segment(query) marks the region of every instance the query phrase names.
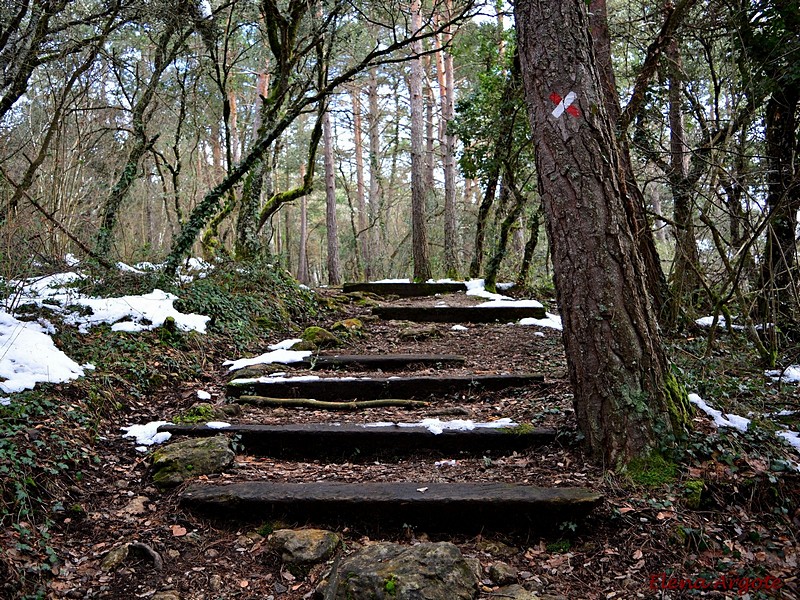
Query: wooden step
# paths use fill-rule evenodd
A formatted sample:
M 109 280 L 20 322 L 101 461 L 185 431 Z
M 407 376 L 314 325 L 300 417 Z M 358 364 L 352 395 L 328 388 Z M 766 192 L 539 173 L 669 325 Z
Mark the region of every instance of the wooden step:
M 460 452 L 469 453 L 497 452 L 508 453 L 550 443 L 556 439 L 556 430 L 514 425 L 501 428 L 478 427 L 468 430 L 445 429 L 436 435 L 424 426 L 367 426 L 356 424 L 321 424 L 267 425 L 248 424 L 231 426 L 223 429 L 209 428 L 204 425 L 162 425 L 158 430 L 176 435 L 196 436 L 211 436 L 223 433 L 238 436 L 238 443 L 244 446 L 246 452 L 266 456 L 319 458 L 326 457 L 348 457 L 380 454 L 393 456 L 421 451 L 435 451 L 443 455 Z
M 546 314 L 544 307 L 528 307 L 498 306 L 482 308 L 478 305 L 473 307 L 450 306 L 446 307 L 400 306 L 380 306 L 372 308 L 372 314 L 386 320 L 401 320 L 417 322 L 458 323 L 468 322 L 473 323 L 513 322 L 525 318 L 545 318 Z
M 297 397 L 324 400 L 398 398 L 426 399 L 432 396 L 440 396 L 457 393 L 461 394 L 486 391 L 495 391 L 509 388 L 543 384 L 544 378 L 539 374 L 519 374 L 517 375 L 488 375 L 368 378 L 321 378 L 317 379 L 301 378 L 275 378 L 263 377 L 255 379 L 233 379 L 227 384 L 226 393 L 229 397 L 237 397 L 241 395 L 253 395 L 271 397 Z
M 343 284 L 343 293 L 360 292 L 365 292 L 385 296 L 394 295 L 402 297 L 412 297 L 433 296 L 437 294 L 443 294 L 461 292 L 467 291 L 466 285 L 462 282 L 448 283 L 416 283 L 388 282 L 384 283 L 374 282 L 366 282 L 362 283 L 347 283 Z
M 462 366 L 465 362 L 465 357 L 456 355 L 416 354 L 389 354 L 385 355 L 322 355 L 307 358 L 297 364 L 312 369 L 325 369 L 330 368 L 376 370 L 389 370 L 402 369 L 414 366 L 425 367 L 450 366 Z
M 429 525 L 438 530 L 479 531 L 486 527 L 509 527 L 515 530 L 555 528 L 561 522 L 578 520 L 586 515 L 602 501 L 602 495 L 586 488 L 549 488 L 501 483 L 436 483 L 422 482 L 377 482 L 345 483 L 331 482 L 297 483 L 248 482 L 223 485 L 191 484 L 179 495 L 182 505 L 219 517 L 252 518 L 289 518 L 304 522 L 330 523 L 353 522 L 366 523 L 372 526 L 389 525 Z

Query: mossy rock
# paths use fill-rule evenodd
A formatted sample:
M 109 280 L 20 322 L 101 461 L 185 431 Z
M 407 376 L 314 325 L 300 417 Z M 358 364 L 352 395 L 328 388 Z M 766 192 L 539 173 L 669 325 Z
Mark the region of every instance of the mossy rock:
M 331 329 L 336 332 L 340 332 L 346 335 L 359 335 L 363 333 L 364 328 L 364 324 L 359 318 L 350 318 L 338 321 L 332 325 Z
M 699 509 L 701 505 L 703 491 L 705 490 L 705 484 L 703 480 L 696 479 L 686 481 L 683 485 L 684 487 L 685 503 L 687 507 L 693 510 Z
M 356 305 L 362 307 L 369 308 L 373 308 L 381 305 L 379 302 L 370 298 L 365 298 L 360 299 L 356 301 Z
M 304 342 L 313 346 L 313 349 L 320 348 L 334 348 L 341 345 L 341 340 L 335 335 L 329 331 L 321 327 L 315 326 L 310 326 L 304 331 L 301 337 L 301 343 Z M 292 349 L 297 349 L 297 343 Z
M 164 489 L 178 486 L 191 477 L 222 472 L 233 464 L 235 455 L 226 436 L 221 435 L 212 437 L 186 440 L 171 444 L 154 452 L 152 459 L 153 481 L 159 488 Z
M 216 420 L 220 415 L 212 404 L 204 402 L 193 404 L 190 408 L 184 411 L 173 419 L 175 423 L 182 424 L 190 424 L 207 422 Z
M 438 337 L 441 337 L 441 333 L 435 325 L 429 325 L 427 326 L 411 327 L 402 330 L 398 333 L 398 337 L 402 340 L 420 340 Z

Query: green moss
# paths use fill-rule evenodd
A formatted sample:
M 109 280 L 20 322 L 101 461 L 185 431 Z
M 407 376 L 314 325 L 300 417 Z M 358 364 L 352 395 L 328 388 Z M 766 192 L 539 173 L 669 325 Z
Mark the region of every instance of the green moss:
M 569 540 L 560 540 L 546 544 L 546 548 L 547 552 L 552 554 L 559 553 L 564 553 L 569 551 L 571 547 L 571 544 Z
M 638 457 L 631 460 L 628 464 L 626 468 L 627 473 L 633 482 L 650 487 L 657 487 L 674 481 L 677 473 L 677 466 L 673 463 L 665 459 L 662 455 L 656 453 L 652 453 L 646 456 Z
M 695 510 L 699 509 L 701 502 L 702 494 L 705 488 L 704 480 L 690 480 L 684 483 L 685 503 L 688 508 Z
M 325 348 L 336 347 L 341 345 L 339 338 L 322 327 L 314 326 L 306 328 L 301 337 L 301 340 L 306 343 L 318 348 Z
M 692 408 L 685 388 L 678 380 L 676 376 L 671 372 L 666 372 L 664 380 L 665 399 L 669 416 L 672 424 L 673 431 L 676 433 L 687 429 L 691 421 Z
M 198 403 L 188 409 L 174 419 L 175 422 L 181 424 L 188 424 L 201 423 L 216 420 L 216 413 L 214 408 L 211 404 L 205 403 Z

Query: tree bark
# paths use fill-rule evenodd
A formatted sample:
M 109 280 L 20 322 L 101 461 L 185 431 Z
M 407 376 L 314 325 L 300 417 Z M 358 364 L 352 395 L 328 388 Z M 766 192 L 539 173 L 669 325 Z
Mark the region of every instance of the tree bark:
M 298 261 L 297 278 L 300 283 L 308 285 L 309 281 L 308 259 L 307 255 L 308 233 L 307 196 L 303 195 L 300 200 L 300 223 L 299 246 Z M 301 181 L 305 179 L 306 171 L 306 167 L 303 163 L 300 170 L 300 177 Z
M 361 88 L 355 84 L 350 90 L 353 114 L 353 132 L 356 172 L 356 201 L 358 230 L 357 241 L 358 249 L 365 277 L 370 270 L 371 257 L 369 255 L 369 246 L 367 242 L 369 234 L 369 224 L 365 194 L 362 124 L 361 107 Z
M 421 41 L 415 41 L 411 47 L 412 54 L 417 56 L 411 60 L 409 84 L 411 115 L 411 185 L 413 277 L 414 281 L 425 281 L 431 278 L 431 272 L 427 236 L 426 213 L 426 199 L 427 193 L 424 183 L 425 151 L 423 130 L 424 126 L 424 110 L 422 94 L 422 63 L 419 55 L 422 51 Z M 421 30 L 421 0 L 411 0 L 411 21 L 412 33 Z
M 368 231 L 366 240 L 370 256 L 375 256 L 376 240 L 380 229 L 373 226 L 383 219 L 380 213 L 382 191 L 381 186 L 381 173 L 380 124 L 377 69 L 374 67 L 369 70 L 368 87 L 368 106 L 367 121 L 369 145 L 369 167 L 370 171 L 369 194 L 369 211 L 370 221 L 373 225 Z M 365 272 L 366 277 L 372 277 L 374 269 L 372 264 L 366 265 Z
M 539 184 L 552 253 L 556 289 L 564 325 L 563 333 L 578 425 L 584 434 L 591 455 L 609 465 L 617 466 L 670 444 L 688 423 L 689 405 L 685 393 L 674 377 L 664 351 L 633 226 L 626 208 L 630 203 L 612 116 L 608 112 L 602 78 L 593 55 L 585 0 L 518 0 L 515 9 L 524 86 L 535 146 Z
M 446 277 L 457 278 L 459 269 L 458 256 L 456 189 L 455 136 L 450 132 L 449 123 L 454 119 L 454 72 L 453 57 L 449 49 L 452 42 L 452 34 L 449 26 L 442 32 L 444 93 L 441 112 L 443 125 L 442 161 L 443 165 L 445 194 L 444 201 L 444 267 Z M 445 0 L 445 20 L 449 22 L 452 9 L 452 0 Z
M 336 209 L 335 168 L 333 154 L 333 144 L 330 117 L 330 112 L 326 111 L 323 119 L 323 133 L 326 203 L 326 224 L 328 285 L 337 285 L 341 284 L 341 274 L 338 233 L 338 225 Z

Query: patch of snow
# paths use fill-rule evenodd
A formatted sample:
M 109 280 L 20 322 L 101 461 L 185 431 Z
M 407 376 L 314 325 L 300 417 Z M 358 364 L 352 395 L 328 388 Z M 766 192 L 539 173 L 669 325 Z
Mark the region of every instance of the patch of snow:
M 491 300 L 510 300 L 510 298 L 501 294 L 490 293 L 485 290 L 485 279 L 471 279 L 464 282 L 467 288 L 466 295 L 481 297 Z
M 504 418 L 489 422 L 475 422 L 471 420 L 460 420 L 442 421 L 437 418 L 426 418 L 417 423 L 397 423 L 397 427 L 426 427 L 433 435 L 440 435 L 444 430 L 459 431 L 470 431 L 479 428 L 505 428 L 518 426 L 511 418 Z
M 118 269 L 123 272 L 129 272 L 137 274 L 144 274 L 144 271 L 126 264 L 120 261 L 116 263 Z
M 796 450 L 800 453 L 800 433 L 789 430 L 784 431 L 776 432 L 776 435 L 782 438 Z
M 713 408 L 709 405 L 697 394 L 689 394 L 688 399 L 705 413 L 712 418 L 717 427 L 731 427 L 743 432 L 747 431 L 751 419 L 732 414 L 725 414 L 720 411 Z
M 695 320 L 696 324 L 701 327 L 711 327 L 714 320 L 714 316 L 705 316 L 707 317 L 702 317 Z M 727 327 L 725 318 L 721 316 L 718 318 L 717 325 L 720 327 Z M 735 330 L 743 330 L 744 326 L 734 324 L 730 327 Z
M 390 427 L 395 426 L 395 422 L 370 422 L 372 423 L 368 423 L 362 424 L 362 427 L 368 428 L 385 427 Z
M 546 337 L 544 333 L 545 332 L 538 331 L 536 332 L 534 332 L 534 336 L 539 337 Z
M 211 421 L 206 423 L 206 427 L 210 429 L 222 429 L 226 428 L 231 427 L 230 423 L 218 421 Z
M 197 314 L 184 314 L 175 309 L 173 303 L 178 297 L 155 288 L 151 293 L 138 296 L 125 296 L 113 298 L 78 298 L 73 303 L 88 307 L 93 311 L 91 315 L 80 315 L 74 312 L 66 317 L 65 322 L 76 325 L 81 333 L 86 333 L 90 327 L 103 323 L 112 324 L 112 330 L 134 332 L 154 329 L 161 326 L 168 317 L 172 317 L 175 321 L 177 328 L 183 331 L 197 331 L 204 334 L 210 317 Z M 128 317 L 130 320 L 122 321 Z
M 779 380 L 784 383 L 800 383 L 800 365 L 790 365 L 784 369 L 770 370 L 765 371 L 765 375 L 772 378 L 775 382 Z
M 235 379 L 231 381 L 231 384 L 238 385 L 242 385 L 254 383 L 264 383 L 287 382 L 293 382 L 312 381 L 319 380 L 320 376 L 308 375 L 307 376 L 285 377 L 281 376 L 271 377 L 247 378 Z
M 21 321 L 0 309 L 0 375 L 5 381 L 0 382 L 0 391 L 11 393 L 33 388 L 39 382 L 61 383 L 75 379 L 84 375 L 84 367 L 78 364 L 56 347 L 52 339 L 39 324 Z
M 456 331 L 468 331 L 468 329 L 465 325 L 456 324 L 451 327 L 451 330 Z
M 433 464 L 437 467 L 443 467 L 456 466 L 458 462 L 454 459 L 449 459 L 451 460 L 445 460 L 437 461 Z
M 477 307 L 482 308 L 506 307 L 525 308 L 540 308 L 544 306 L 541 303 L 535 300 L 524 300 L 502 299 L 498 299 L 485 302 L 481 304 L 477 305 Z
M 68 266 L 72 267 L 76 266 L 81 263 L 80 262 L 80 258 L 79 260 L 75 255 L 71 253 L 67 253 L 64 259 L 64 261 L 67 265 Z
M 297 286 L 301 289 L 305 290 L 309 290 L 312 289 L 308 286 L 304 284 L 300 284 Z
M 301 362 L 305 358 L 311 355 L 312 351 L 295 351 L 282 349 L 278 349 L 252 358 L 239 359 L 234 361 L 230 360 L 226 360 L 222 365 L 229 365 L 229 371 L 237 370 L 249 366 L 261 364 L 271 364 L 276 363 L 285 364 L 289 364 Z
M 290 338 L 282 341 L 268 346 L 268 349 L 275 351 L 276 350 L 288 350 L 297 343 L 303 340 L 299 338 Z
M 207 400 L 211 399 L 211 394 L 208 392 L 204 390 L 197 390 L 196 394 L 199 399 L 203 400 Z
M 502 282 L 500 283 L 496 283 L 495 287 L 499 290 L 504 291 L 506 291 L 515 287 L 515 283 L 511 282 Z
M 410 279 L 382 279 L 384 280 L 379 280 L 371 282 L 372 283 L 410 283 Z
M 9 406 L 11 402 L 10 398 L 8 397 L 0 397 L 0 406 Z
M 157 430 L 161 425 L 172 424 L 167 421 L 154 421 L 143 425 L 132 425 L 120 428 L 124 432 L 123 437 L 130 437 L 135 438 L 136 443 L 141 446 L 148 446 L 162 443 L 170 439 L 171 435 L 169 432 L 158 432 Z
M 545 327 L 559 330 L 563 329 L 562 321 L 560 316 L 549 313 L 546 313 L 546 317 L 544 319 L 528 318 L 524 318 L 519 321 L 518 324 L 524 326 L 534 326 Z

